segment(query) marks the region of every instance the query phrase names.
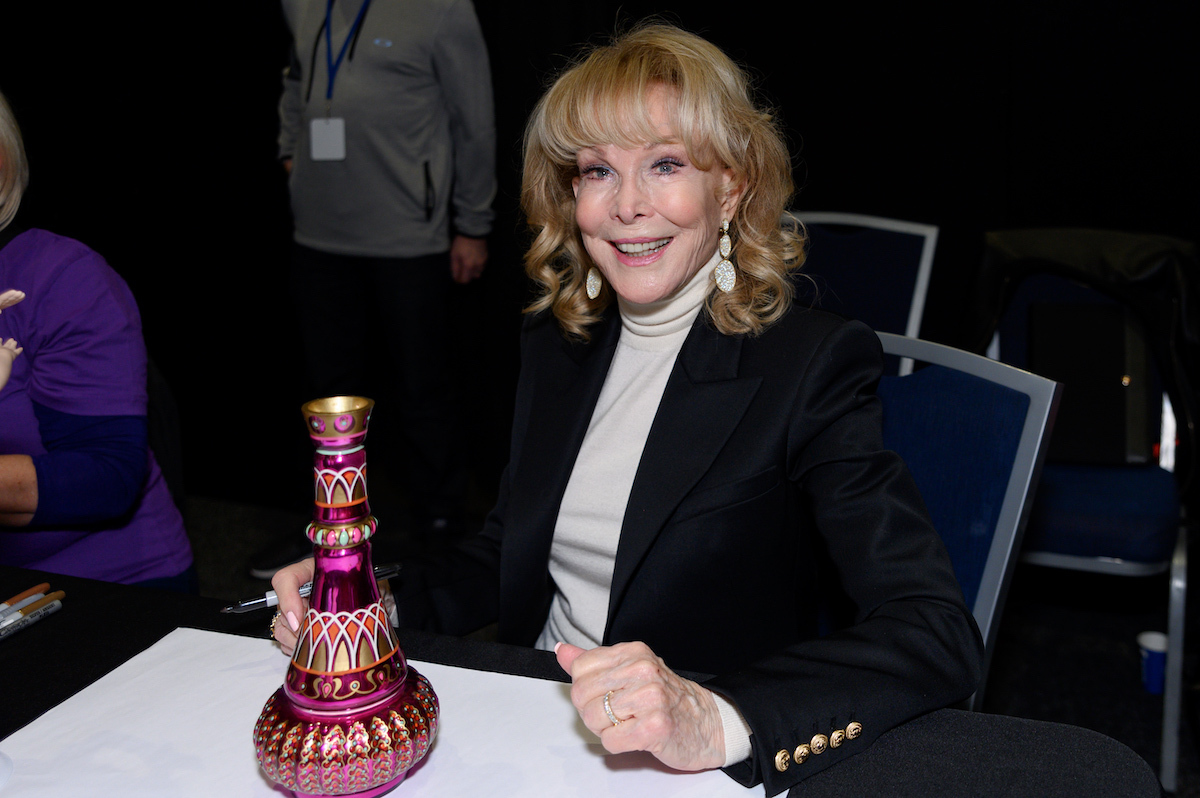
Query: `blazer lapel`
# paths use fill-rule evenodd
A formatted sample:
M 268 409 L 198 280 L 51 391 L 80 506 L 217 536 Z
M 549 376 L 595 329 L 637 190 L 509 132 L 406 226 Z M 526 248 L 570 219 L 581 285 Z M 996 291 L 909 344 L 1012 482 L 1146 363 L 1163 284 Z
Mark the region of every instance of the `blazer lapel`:
M 502 565 L 502 618 L 521 619 L 533 616 L 540 628 L 539 609 L 526 603 L 540 604 L 544 592 L 527 590 L 529 580 L 544 580 L 549 584 L 548 569 L 549 553 L 559 505 L 613 357 L 620 330 L 619 316 L 613 310 L 594 330 L 590 343 L 569 342 L 556 333 L 551 345 L 527 354 L 538 361 L 522 367 L 536 369 L 527 431 L 521 446 L 521 464 L 513 475 L 509 523 L 506 530 Z
M 743 339 L 720 334 L 709 325 L 703 312 L 697 319 L 678 356 L 648 436 L 628 502 L 615 561 L 604 643 L 609 645 L 608 630 L 636 570 L 675 509 L 707 471 L 742 418 L 761 383 L 761 376 L 737 378 Z

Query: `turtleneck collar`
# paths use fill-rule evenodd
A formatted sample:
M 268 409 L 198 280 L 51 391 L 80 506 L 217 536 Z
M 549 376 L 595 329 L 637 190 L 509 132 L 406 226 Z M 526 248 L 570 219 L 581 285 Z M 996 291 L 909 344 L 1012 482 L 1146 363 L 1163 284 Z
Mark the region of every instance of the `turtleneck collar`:
M 714 253 L 710 260 L 694 274 L 690 281 L 672 295 L 656 302 L 641 304 L 629 302 L 618 296 L 618 305 L 622 323 L 622 338 L 632 335 L 643 338 L 666 336 L 690 329 L 706 298 L 713 285 L 713 272 L 720 258 L 719 253 Z

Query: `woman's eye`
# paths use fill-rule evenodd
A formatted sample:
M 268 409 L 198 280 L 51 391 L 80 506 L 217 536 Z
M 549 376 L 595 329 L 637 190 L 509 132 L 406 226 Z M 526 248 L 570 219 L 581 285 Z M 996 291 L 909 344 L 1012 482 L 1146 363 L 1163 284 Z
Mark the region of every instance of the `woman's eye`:
M 594 179 L 606 179 L 610 173 L 609 169 L 607 167 L 596 165 L 581 168 L 581 176 Z
M 675 173 L 683 165 L 679 161 L 672 159 L 665 159 L 655 163 L 653 169 L 656 174 L 667 175 Z

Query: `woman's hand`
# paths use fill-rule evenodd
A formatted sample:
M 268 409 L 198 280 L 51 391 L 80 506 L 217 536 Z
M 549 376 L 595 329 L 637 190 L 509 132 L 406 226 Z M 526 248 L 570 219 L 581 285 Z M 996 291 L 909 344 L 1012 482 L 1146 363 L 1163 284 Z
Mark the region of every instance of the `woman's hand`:
M 4 309 L 12 306 L 18 303 L 24 299 L 26 295 L 21 291 L 14 289 L 8 289 L 0 293 L 0 313 Z
M 572 678 L 572 701 L 585 725 L 599 736 L 606 750 L 612 753 L 640 750 L 649 752 L 666 765 L 679 770 L 692 771 L 721 767 L 725 760 L 724 732 L 718 708 L 711 692 L 694 682 L 679 677 L 643 643 L 627 643 L 587 650 L 560 642 L 554 650 L 559 663 Z M 609 707 L 619 723 L 615 725 L 604 707 L 607 694 Z
M 280 617 L 274 625 L 274 635 L 284 653 L 290 657 L 295 648 L 300 621 L 307 614 L 308 602 L 300 596 L 299 589 L 303 584 L 312 581 L 315 571 L 314 559 L 308 558 L 278 571 L 272 578 L 272 586 L 279 600 L 278 610 Z
M 15 359 L 23 350 L 14 339 L 9 339 L 0 343 L 0 388 L 4 387 L 11 373 L 12 365 Z

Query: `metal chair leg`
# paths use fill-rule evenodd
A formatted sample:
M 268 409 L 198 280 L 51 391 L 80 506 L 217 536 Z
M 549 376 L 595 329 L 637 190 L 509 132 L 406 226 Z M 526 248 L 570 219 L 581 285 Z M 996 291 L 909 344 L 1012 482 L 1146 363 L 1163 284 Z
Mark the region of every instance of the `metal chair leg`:
M 1182 678 L 1184 642 L 1187 556 L 1186 527 L 1181 526 L 1177 543 L 1172 560 L 1169 590 L 1168 637 L 1164 694 L 1161 769 L 1160 781 L 1167 792 L 1175 792 L 1177 783 L 1179 732 L 1182 698 Z

